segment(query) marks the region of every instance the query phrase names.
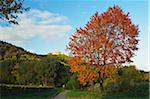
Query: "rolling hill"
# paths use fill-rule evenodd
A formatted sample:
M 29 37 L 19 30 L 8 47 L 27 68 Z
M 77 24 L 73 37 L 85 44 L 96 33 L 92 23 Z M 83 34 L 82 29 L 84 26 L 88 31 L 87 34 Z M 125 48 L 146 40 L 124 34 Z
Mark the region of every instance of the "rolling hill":
M 2 60 L 12 58 L 22 58 L 35 59 L 39 59 L 46 56 L 47 55 L 40 55 L 33 53 L 27 51 L 20 47 L 18 47 L 12 44 L 2 41 L 0 41 L 0 60 Z

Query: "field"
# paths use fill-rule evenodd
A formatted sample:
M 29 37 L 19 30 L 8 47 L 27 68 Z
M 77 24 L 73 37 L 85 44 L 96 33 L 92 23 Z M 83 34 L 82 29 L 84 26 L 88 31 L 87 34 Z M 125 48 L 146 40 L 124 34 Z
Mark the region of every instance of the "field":
M 113 92 L 109 93 L 105 92 L 107 93 L 104 92 L 102 95 L 101 93 L 93 92 L 85 90 L 70 90 L 67 94 L 67 99 L 149 99 L 149 83 L 147 82 L 142 82 L 144 83 L 139 83 L 139 85 L 135 87 L 128 91 L 124 92 Z
M 102 95 L 103 94 L 100 94 L 92 92 L 79 90 L 70 90 L 67 94 L 67 99 L 101 99 Z
M 102 94 L 95 93 L 86 91 L 72 90 L 71 91 L 67 93 L 67 99 L 149 99 L 149 97 L 147 96 L 143 97 L 139 97 L 132 95 L 134 96 L 129 96 L 133 93 L 131 92 L 121 93 L 117 93 L 107 94 L 103 96 Z
M 0 91 L 1 95 L 1 99 L 50 99 L 58 94 L 61 90 L 56 88 L 52 88 L 44 87 L 43 88 L 41 87 L 37 88 L 39 87 L 32 87 L 34 86 L 30 87 L 29 86 L 27 87 L 21 86 L 23 87 L 18 86 L 20 87 L 16 86 L 11 87 L 9 86 L 10 87 L 6 86 L 1 86 L 1 93 Z
M 54 88 L 46 86 L 45 87 L 41 86 L 34 86 L 16 85 L 12 85 L 2 84 L 4 85 L 0 85 L 1 93 L 1 99 L 50 99 L 54 97 L 62 91 L 64 90 L 59 88 Z M 149 95 L 148 88 L 149 90 L 148 82 L 144 82 L 146 83 L 139 83 L 140 85 L 135 87 L 135 88 L 129 91 L 125 92 L 119 92 L 107 93 L 103 93 L 103 94 L 95 92 L 84 90 L 78 90 L 80 89 L 72 90 L 68 90 L 66 94 L 67 99 L 123 99 L 149 99 Z

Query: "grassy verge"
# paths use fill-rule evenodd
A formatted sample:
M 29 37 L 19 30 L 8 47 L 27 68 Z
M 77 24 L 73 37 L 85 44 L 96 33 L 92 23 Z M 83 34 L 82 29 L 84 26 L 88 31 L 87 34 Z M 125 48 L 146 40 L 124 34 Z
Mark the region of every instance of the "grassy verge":
M 139 97 L 132 95 L 134 96 L 131 96 L 132 92 L 128 92 L 114 93 L 102 95 L 103 94 L 92 92 L 87 91 L 75 90 L 70 90 L 67 94 L 67 99 L 149 99 L 149 97 L 147 96 L 143 97 Z
M 99 93 L 83 90 L 85 91 L 79 90 L 70 90 L 67 94 L 67 98 L 70 99 L 149 99 L 149 82 L 142 82 L 135 85 L 135 86 L 130 88 L 130 90 L 118 91 L 113 92 L 115 91 L 104 92 L 106 93 L 104 94 Z
M 119 99 L 123 98 L 126 99 L 149 99 L 149 82 L 141 82 L 143 83 L 138 83 L 137 85 L 133 87 L 129 90 L 125 92 L 116 92 L 106 93 L 106 95 L 102 97 L 105 99 L 115 98 L 116 99 L 116 98 Z
M 4 87 L 2 86 L 6 87 L 10 87 L 9 88 L 13 87 L 14 89 L 14 87 L 27 88 L 53 88 L 53 86 L 48 86 L 36 85 L 20 85 L 8 84 L 0 84 L 0 87 Z
M 71 90 L 65 95 L 67 95 L 67 99 L 101 99 L 102 94 L 92 92 L 88 91 L 76 90 Z
M 114 93 L 108 94 L 102 97 L 102 99 L 149 99 L 149 97 L 147 96 L 143 97 L 139 97 L 132 95 L 134 96 L 129 95 L 132 93 L 128 92 L 122 92 L 120 93 Z
M 18 85 L 8 85 L 4 84 L 6 85 L 1 85 L 0 87 L 1 91 L 0 89 L 1 93 L 0 91 L 1 95 L 1 99 L 50 99 L 55 96 L 62 91 L 62 89 L 49 87 L 47 86 L 43 87 L 39 86 L 41 87 L 36 86 L 32 86 Z

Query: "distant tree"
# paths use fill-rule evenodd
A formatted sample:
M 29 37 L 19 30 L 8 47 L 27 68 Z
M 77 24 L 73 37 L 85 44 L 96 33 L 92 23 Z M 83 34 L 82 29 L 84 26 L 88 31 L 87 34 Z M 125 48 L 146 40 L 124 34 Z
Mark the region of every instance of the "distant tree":
M 28 10 L 30 8 L 24 8 L 23 5 L 23 1 L 25 0 L 0 0 L 0 19 L 7 22 L 15 24 L 18 24 L 17 20 L 16 20 L 18 16 L 17 14 L 19 13 L 23 13 L 23 12 Z
M 66 65 L 65 63 L 65 59 L 63 60 L 62 61 L 62 57 L 57 56 L 53 55 L 50 55 L 42 61 L 43 63 L 43 70 L 46 71 L 43 76 L 44 80 L 43 78 L 43 84 L 47 85 L 48 84 L 52 84 L 52 83 L 56 86 L 61 86 L 67 82 L 69 75 L 69 69 Z
M 143 80 L 143 76 L 141 72 L 139 70 L 138 71 L 134 65 L 129 65 L 131 66 L 126 66 L 123 68 L 121 68 L 121 72 L 122 72 L 121 76 L 123 80 L 127 80 L 130 81 L 131 80 L 139 82 Z
M 145 83 L 143 72 L 142 74 L 139 69 L 138 71 L 134 65 L 128 65 L 130 66 L 125 66 L 118 69 L 118 73 L 115 75 L 113 79 L 110 79 L 105 82 L 105 89 L 108 91 L 119 92 L 124 91 L 128 91 L 132 89 L 133 91 L 134 89 L 138 84 L 138 86 L 144 82 Z
M 1 56 L 0 60 L 4 60 L 4 57 L 5 53 L 4 49 L 0 49 L 0 56 Z
M 67 83 L 66 82 L 69 80 L 70 74 L 69 69 L 71 69 L 67 66 L 66 66 L 63 64 L 59 62 L 58 64 L 58 68 L 56 72 L 57 75 L 56 76 L 54 82 L 55 86 L 59 87 L 63 87 L 61 86 Z
M 108 73 L 114 68 L 113 66 L 117 67 L 124 63 L 128 62 L 132 62 L 130 57 L 133 57 L 135 49 L 136 51 L 137 49 L 138 40 L 137 38 L 139 33 L 138 28 L 138 27 L 134 25 L 129 17 L 129 13 L 125 14 L 122 10 L 122 9 L 117 6 L 113 6 L 115 7 L 110 7 L 107 11 L 101 14 L 97 12 L 93 15 L 91 19 L 86 25 L 84 28 L 77 29 L 75 33 L 71 36 L 68 48 L 71 52 L 71 56 L 72 55 L 74 59 L 78 59 L 82 62 L 75 61 L 73 62 L 69 62 L 71 67 L 72 72 L 76 72 L 81 73 L 82 69 L 86 72 L 87 72 L 89 68 L 91 71 L 88 72 L 95 72 L 96 70 L 96 76 L 92 75 L 93 79 L 90 78 L 90 73 L 86 73 L 84 73 L 84 75 L 82 79 L 80 79 L 80 75 L 78 76 L 79 82 L 86 81 L 88 80 L 86 79 L 94 80 L 94 78 L 98 78 L 98 80 L 101 86 L 101 90 L 103 90 L 103 80 L 107 74 Z M 107 66 L 110 66 L 110 68 L 106 70 Z M 76 71 L 77 67 L 79 70 Z M 84 77 L 86 80 L 83 80 Z M 84 65 L 85 63 L 88 65 Z
M 8 84 L 13 83 L 15 82 L 15 78 L 12 72 L 13 68 L 15 65 L 17 61 L 13 59 L 4 59 L 6 60 L 1 60 L 0 63 L 0 83 L 4 83 Z
M 43 80 L 43 85 L 54 84 L 55 80 L 55 79 L 57 75 L 56 71 L 58 70 L 58 59 L 57 61 L 56 57 L 52 56 L 48 56 L 47 58 L 42 61 L 44 67 L 42 69 L 46 72 L 43 72 L 43 78 L 42 82 Z
M 80 88 L 80 84 L 78 79 L 77 81 L 77 74 L 75 72 L 70 78 L 66 85 L 66 89 L 74 89 L 72 90 L 79 89 Z

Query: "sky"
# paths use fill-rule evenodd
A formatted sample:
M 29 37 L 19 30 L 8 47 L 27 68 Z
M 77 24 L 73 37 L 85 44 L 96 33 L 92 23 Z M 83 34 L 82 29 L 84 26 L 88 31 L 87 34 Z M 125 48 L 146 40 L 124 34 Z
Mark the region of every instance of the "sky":
M 51 52 L 60 51 L 63 53 L 67 54 L 70 52 L 66 50 L 66 45 L 67 45 L 69 41 L 69 37 L 75 32 L 76 28 L 84 27 L 85 24 L 89 21 L 91 16 L 97 11 L 100 13 L 102 13 L 107 10 L 109 6 L 113 7 L 115 5 L 117 5 L 123 9 L 124 13 L 128 13 L 129 12 L 130 17 L 133 23 L 139 26 L 140 34 L 139 32 L 139 37 L 140 41 L 138 46 L 139 50 L 135 52 L 135 57 L 134 55 L 133 60 L 134 61 L 132 64 L 136 65 L 138 69 L 147 70 L 145 71 L 150 70 L 150 64 L 148 60 L 150 54 L 148 48 L 148 41 L 149 43 L 148 38 L 149 37 L 148 32 L 150 32 L 148 29 L 149 24 L 150 20 L 148 20 L 148 9 L 149 11 L 148 4 L 148 0 L 25 0 L 24 5 L 26 7 L 31 7 L 30 11 L 24 13 L 19 15 L 19 20 L 18 18 L 19 25 L 8 25 L 6 26 L 2 24 L 0 24 L 0 40 L 2 40 L 13 44 L 22 47 L 27 50 L 38 54 L 46 54 Z

